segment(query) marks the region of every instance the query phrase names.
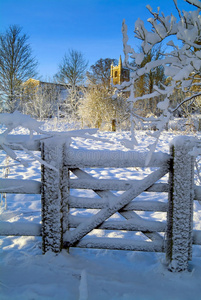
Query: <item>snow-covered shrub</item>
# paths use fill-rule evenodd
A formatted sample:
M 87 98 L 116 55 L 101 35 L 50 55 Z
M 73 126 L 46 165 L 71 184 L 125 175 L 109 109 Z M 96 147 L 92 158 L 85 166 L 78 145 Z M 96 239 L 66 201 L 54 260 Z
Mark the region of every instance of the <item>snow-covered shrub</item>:
M 178 131 L 182 131 L 187 133 L 191 132 L 195 132 L 199 130 L 199 119 L 195 118 L 189 118 L 191 119 L 183 118 L 175 118 L 171 120 L 170 119 L 168 126 L 168 130 Z

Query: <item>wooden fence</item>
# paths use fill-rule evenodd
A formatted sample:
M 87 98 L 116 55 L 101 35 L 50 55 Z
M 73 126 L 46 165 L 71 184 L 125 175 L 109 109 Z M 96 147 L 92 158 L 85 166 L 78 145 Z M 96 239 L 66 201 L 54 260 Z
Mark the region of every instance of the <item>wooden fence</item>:
M 194 145 L 194 138 L 184 137 L 178 137 L 170 147 L 170 155 L 162 153 L 154 153 L 147 167 L 154 168 L 153 172 L 141 180 L 130 180 L 96 179 L 90 175 L 88 171 L 94 168 L 125 168 L 132 167 L 145 168 L 147 153 L 115 151 L 79 150 L 70 147 L 69 143 L 59 139 L 53 138 L 43 139 L 40 143 L 40 137 L 35 136 L 31 143 L 23 136 L 10 139 L 13 144 L 12 149 L 22 150 L 21 144 L 24 148 L 35 151 L 41 151 L 41 157 L 44 162 L 41 167 L 41 182 L 30 180 L 1 179 L 1 193 L 41 194 L 41 202 L 42 224 L 0 222 L 0 235 L 25 235 L 42 236 L 42 245 L 43 253 L 51 250 L 57 253 L 64 248 L 75 247 L 113 249 L 124 250 L 165 252 L 170 271 L 182 271 L 188 269 L 188 262 L 192 256 L 192 244 L 201 245 L 201 231 L 193 231 L 193 199 L 201 199 L 201 187 L 194 186 L 194 161 L 190 153 Z M 140 231 L 146 236 L 147 241 L 131 239 L 104 237 L 94 237 L 89 234 L 95 229 L 109 230 Z M 156 201 L 140 201 L 134 199 L 144 192 L 164 192 L 168 193 L 168 202 Z M 167 212 L 167 222 L 151 221 L 141 218 L 135 211 L 154 211 Z M 87 197 L 76 197 L 72 195 L 73 189 L 92 189 L 98 197 L 91 198 Z M 79 217 L 71 215 L 72 209 L 96 209 L 96 213 L 89 217 Z M 161 178 L 169 172 L 169 183 L 157 183 Z M 111 218 L 116 212 L 120 216 L 120 220 Z M 113 191 L 123 191 L 119 196 L 115 195 Z

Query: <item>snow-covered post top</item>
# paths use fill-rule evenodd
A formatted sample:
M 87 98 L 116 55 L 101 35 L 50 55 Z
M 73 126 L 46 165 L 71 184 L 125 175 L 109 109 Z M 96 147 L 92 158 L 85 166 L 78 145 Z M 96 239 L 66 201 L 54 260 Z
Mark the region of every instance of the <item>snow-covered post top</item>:
M 192 254 L 192 238 L 193 216 L 194 183 L 194 158 L 191 153 L 196 143 L 196 137 L 180 136 L 173 140 L 170 147 L 170 152 L 172 156 L 172 162 L 170 166 L 170 175 L 169 182 L 170 188 L 168 205 L 167 228 L 167 260 L 169 264 L 169 269 L 174 272 L 184 271 L 188 269 L 188 262 L 191 258 Z
M 64 160 L 66 149 L 69 145 L 71 139 L 63 139 L 58 137 L 54 137 L 42 141 L 41 149 L 41 153 L 44 163 L 42 166 L 41 178 L 42 188 L 41 192 L 42 212 L 42 231 L 43 249 L 43 253 L 44 253 L 50 250 L 57 253 L 61 251 L 63 246 L 63 233 L 67 226 L 67 214 L 66 216 L 68 201 L 68 171 L 64 164 Z

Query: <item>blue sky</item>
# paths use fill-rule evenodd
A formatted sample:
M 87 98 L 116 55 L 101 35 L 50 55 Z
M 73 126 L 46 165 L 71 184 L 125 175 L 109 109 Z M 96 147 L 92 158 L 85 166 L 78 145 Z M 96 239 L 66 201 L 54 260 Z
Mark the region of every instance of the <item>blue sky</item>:
M 89 62 L 89 67 L 101 58 L 119 58 L 120 53 L 123 57 L 123 50 L 121 28 L 122 20 L 125 19 L 128 26 L 131 45 L 133 46 L 135 42 L 133 33 L 135 21 L 140 18 L 146 21 L 150 15 L 145 5 L 150 4 L 155 11 L 159 5 L 162 11 L 166 14 L 173 12 L 177 15 L 172 0 L 75 0 L 0 0 L 0 31 L 4 32 L 9 25 L 15 24 L 20 25 L 23 29 L 23 33 L 27 33 L 34 54 L 39 62 L 39 73 L 43 79 L 48 79 L 54 75 L 58 70 L 58 66 L 68 49 L 74 49 L 82 52 L 85 57 Z M 192 7 L 183 0 L 177 0 L 180 8 L 188 10 Z

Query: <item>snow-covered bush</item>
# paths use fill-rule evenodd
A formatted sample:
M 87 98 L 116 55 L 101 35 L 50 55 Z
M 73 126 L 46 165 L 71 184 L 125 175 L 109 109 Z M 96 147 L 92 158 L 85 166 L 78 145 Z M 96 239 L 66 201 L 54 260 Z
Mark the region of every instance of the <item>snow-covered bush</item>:
M 112 127 L 112 121 L 115 120 L 117 127 L 121 129 L 126 127 L 128 118 L 129 119 L 127 110 L 128 104 L 125 99 L 122 95 L 118 95 L 114 101 L 113 98 L 113 90 L 112 88 L 102 84 L 95 84 L 91 83 L 86 90 L 80 104 L 79 109 L 79 115 L 83 126 L 95 127 L 103 130 L 111 131 Z
M 171 120 L 170 119 L 168 126 L 168 130 L 178 131 L 182 131 L 186 133 L 195 132 L 199 130 L 199 122 L 200 122 L 198 118 L 175 118 Z

